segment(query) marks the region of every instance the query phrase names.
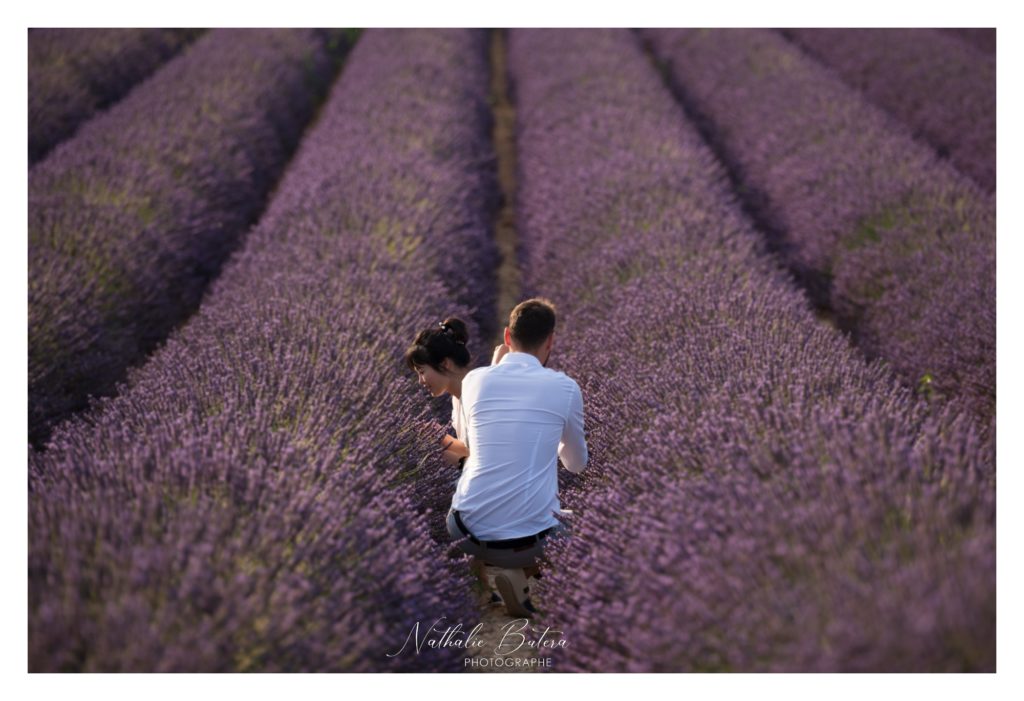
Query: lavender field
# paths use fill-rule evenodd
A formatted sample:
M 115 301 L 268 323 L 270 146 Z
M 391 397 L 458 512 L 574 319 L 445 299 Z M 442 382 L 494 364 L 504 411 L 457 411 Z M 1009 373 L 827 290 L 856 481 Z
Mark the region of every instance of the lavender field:
M 550 546 L 531 628 L 560 630 L 565 646 L 525 653 L 555 672 L 993 672 L 996 664 L 995 30 L 601 30 L 210 30 L 31 31 L 29 110 L 29 152 L 28 658 L 30 671 L 291 672 L 461 672 L 479 652 L 453 644 L 401 650 L 413 630 L 488 622 L 482 640 L 493 647 L 495 618 L 479 600 L 466 558 L 450 545 L 444 522 L 456 475 L 435 447 L 449 427 L 450 398 L 427 399 L 401 359 L 417 331 L 453 315 L 469 322 L 474 362 L 484 364 L 511 310 L 498 300 L 543 295 L 559 305 L 552 367 L 576 379 L 583 393 L 590 463 L 583 475 L 559 474 L 573 536 Z M 515 116 L 509 134 L 499 128 L 502 106 Z

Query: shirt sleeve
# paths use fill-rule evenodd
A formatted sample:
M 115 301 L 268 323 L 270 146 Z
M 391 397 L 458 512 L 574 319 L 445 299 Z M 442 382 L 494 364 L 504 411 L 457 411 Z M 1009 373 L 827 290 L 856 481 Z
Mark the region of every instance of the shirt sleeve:
M 581 473 L 586 466 L 588 459 L 588 451 L 584 433 L 584 420 L 582 394 L 578 385 L 573 380 L 568 416 L 562 435 L 558 450 L 558 454 L 565 468 L 574 473 Z

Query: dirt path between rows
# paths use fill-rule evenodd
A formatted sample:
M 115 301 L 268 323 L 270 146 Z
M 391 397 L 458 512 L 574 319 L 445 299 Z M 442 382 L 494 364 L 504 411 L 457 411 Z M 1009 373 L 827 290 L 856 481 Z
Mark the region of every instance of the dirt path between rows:
M 492 31 L 490 50 L 491 66 L 491 89 L 490 100 L 494 117 L 493 138 L 497 159 L 498 182 L 502 197 L 494 226 L 494 234 L 501 257 L 501 263 L 497 272 L 497 299 L 496 310 L 498 325 L 493 345 L 501 344 L 503 330 L 513 307 L 518 303 L 521 290 L 519 264 L 517 252 L 518 239 L 515 220 L 516 175 L 515 110 L 509 99 L 506 57 L 507 30 L 497 29 Z
M 473 641 L 482 641 L 482 646 L 472 648 L 465 661 L 464 672 L 533 672 L 555 668 L 551 653 L 542 647 L 538 648 L 537 643 L 545 641 L 556 641 L 564 637 L 557 633 L 545 633 L 545 626 L 536 624 L 536 619 L 514 618 L 508 615 L 503 604 L 491 603 L 489 594 L 482 593 L 477 596 L 481 614 L 478 622 L 481 627 L 473 637 Z M 542 605 L 543 598 L 543 581 L 533 586 L 530 599 Z
M 498 324 L 492 347 L 502 342 L 502 333 L 512 309 L 519 300 L 521 284 L 517 251 L 518 237 L 516 232 L 514 207 L 516 188 L 515 110 L 509 99 L 507 75 L 507 30 L 494 29 L 491 35 L 490 53 L 491 73 L 490 101 L 494 116 L 493 137 L 497 159 L 498 180 L 502 196 L 494 227 L 494 235 L 502 258 L 497 273 L 498 291 L 496 309 Z M 473 638 L 484 642 L 466 660 L 465 671 L 494 672 L 514 672 L 537 671 L 544 662 L 525 643 L 516 649 L 522 638 L 535 639 L 536 635 L 532 625 L 521 619 L 515 619 L 507 614 L 503 604 L 491 604 L 489 593 L 478 591 L 478 599 L 481 615 L 479 633 Z M 531 597 L 538 604 L 540 586 Z

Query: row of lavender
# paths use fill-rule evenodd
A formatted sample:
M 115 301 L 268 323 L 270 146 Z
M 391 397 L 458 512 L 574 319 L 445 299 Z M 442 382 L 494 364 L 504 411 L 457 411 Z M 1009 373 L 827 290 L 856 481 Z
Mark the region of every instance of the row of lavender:
M 401 364 L 401 353 L 420 326 L 454 312 L 472 319 L 494 314 L 466 303 L 490 299 L 495 255 L 488 227 L 497 198 L 490 161 L 486 35 L 478 31 L 370 31 L 356 45 L 313 130 L 304 139 L 263 218 L 210 290 L 198 312 L 141 368 L 132 371 L 123 392 L 61 426 L 48 449 L 30 462 L 29 537 L 29 662 L 31 670 L 262 671 L 430 670 L 458 668 L 462 656 L 450 649 L 386 656 L 400 649 L 417 621 L 469 620 L 475 609 L 466 575 L 454 574 L 425 523 L 423 493 L 444 487 L 436 446 L 443 429 Z
M 914 138 L 905 126 L 866 101 L 830 72 L 775 32 L 752 30 L 644 30 L 643 35 L 666 70 L 672 88 L 730 168 L 760 224 L 775 235 L 782 255 L 819 301 L 831 308 L 865 353 L 887 359 L 907 384 L 927 394 L 960 401 L 985 422 L 995 422 L 995 199 Z
M 996 56 L 981 52 L 955 36 L 932 29 L 790 29 L 783 34 L 816 58 L 837 71 L 846 83 L 863 92 L 869 99 L 901 120 L 942 155 L 947 155 L 954 165 L 991 193 L 996 187 Z
M 86 405 L 88 396 L 111 393 L 128 366 L 138 362 L 198 305 L 204 290 L 248 226 L 254 222 L 336 72 L 344 34 L 334 30 L 212 30 L 106 112 L 92 120 L 29 171 L 29 439 L 42 446 L 55 424 Z
M 969 43 L 979 50 L 988 54 L 995 55 L 997 48 L 997 33 L 995 28 L 948 28 L 942 30 L 946 33 L 959 38 Z
M 119 99 L 140 81 L 201 34 L 203 30 L 189 29 L 29 29 L 28 35 L 28 155 L 30 164 L 39 160 L 55 145 L 69 136 L 98 111 Z
M 584 389 L 592 474 L 582 480 L 564 480 L 563 504 L 576 511 L 573 539 L 549 551 L 553 564 L 542 594 L 543 624 L 563 631 L 568 644 L 556 659 L 555 669 L 587 671 L 995 669 L 994 457 L 968 418 L 918 400 L 879 363 L 867 365 L 840 334 L 818 323 L 803 297 L 760 249 L 759 235 L 741 213 L 725 173 L 654 73 L 635 38 L 626 31 L 537 31 L 512 32 L 509 63 L 518 110 L 519 230 L 524 248 L 527 290 L 559 301 L 562 319 L 553 360 Z

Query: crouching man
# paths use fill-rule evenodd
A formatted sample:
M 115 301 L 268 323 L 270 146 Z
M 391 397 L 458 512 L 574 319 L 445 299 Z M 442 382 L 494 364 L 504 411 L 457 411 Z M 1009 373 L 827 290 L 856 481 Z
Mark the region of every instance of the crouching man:
M 530 599 L 529 577 L 538 574 L 538 561 L 548 540 L 564 533 L 564 525 L 553 515 L 562 513 L 558 497 L 557 460 L 573 473 L 581 473 L 589 458 L 584 433 L 582 394 L 577 383 L 563 373 L 546 368 L 554 340 L 556 308 L 546 299 L 530 299 L 514 307 L 505 331 L 505 343 L 496 348 L 492 365 L 471 370 L 462 381 L 461 405 L 469 455 L 464 464 L 447 519 L 447 529 L 463 551 L 475 557 L 474 566 L 486 566 L 510 616 L 527 617 L 536 611 Z

